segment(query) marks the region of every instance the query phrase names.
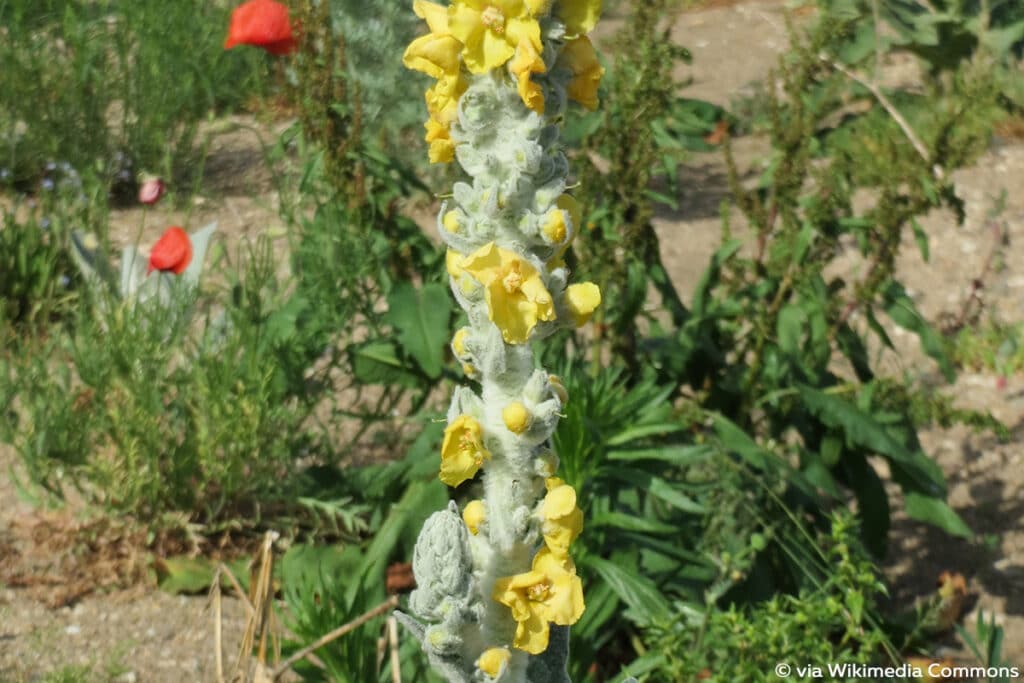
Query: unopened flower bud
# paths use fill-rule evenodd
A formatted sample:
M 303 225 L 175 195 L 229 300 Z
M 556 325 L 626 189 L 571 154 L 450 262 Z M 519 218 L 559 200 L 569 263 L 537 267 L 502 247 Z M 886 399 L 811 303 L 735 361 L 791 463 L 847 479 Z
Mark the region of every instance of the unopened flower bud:
M 530 425 L 531 421 L 531 417 L 525 406 L 520 402 L 516 401 L 508 405 L 503 409 L 502 416 L 506 426 L 512 433 L 519 434 L 525 431 Z
M 451 233 L 458 233 L 460 230 L 459 212 L 456 210 L 451 210 L 445 214 L 442 220 L 443 225 L 446 230 Z
M 462 514 L 463 519 L 471 534 L 476 535 L 485 519 L 485 507 L 482 500 L 472 500 L 465 507 Z
M 160 178 L 152 177 L 145 180 L 140 187 L 138 197 L 140 203 L 147 205 L 155 205 L 162 197 L 165 193 L 166 189 L 163 182 Z
M 485 650 L 476 663 L 478 668 L 493 679 L 497 679 L 503 672 L 511 657 L 510 651 L 506 648 L 498 648 L 496 647 Z
M 455 334 L 452 341 L 452 348 L 455 354 L 460 358 L 466 355 L 465 341 L 468 336 L 470 331 L 468 327 L 462 327 Z

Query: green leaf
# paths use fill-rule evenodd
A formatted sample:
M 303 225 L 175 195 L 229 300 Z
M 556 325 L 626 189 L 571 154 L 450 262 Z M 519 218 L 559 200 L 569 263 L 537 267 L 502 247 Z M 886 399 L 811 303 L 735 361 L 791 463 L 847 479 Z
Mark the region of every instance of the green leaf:
M 861 532 L 865 545 L 878 558 L 886 556 L 891 518 L 888 496 L 881 480 L 864 455 L 859 452 L 846 457 L 842 464 L 848 481 L 856 496 L 859 514 L 862 521 Z
M 634 618 L 640 626 L 668 617 L 669 613 L 664 595 L 651 580 L 645 577 L 602 558 L 591 556 L 586 558 L 586 565 L 595 570 L 609 585 L 630 609 Z
M 887 457 L 904 466 L 905 474 L 923 491 L 942 491 L 941 472 L 936 472 L 932 462 L 922 454 L 912 452 L 892 436 L 874 417 L 843 398 L 823 392 L 805 385 L 799 385 L 798 389 L 805 407 L 826 425 L 835 429 L 842 429 L 849 443 Z
M 780 310 L 777 321 L 777 334 L 779 346 L 785 353 L 791 356 L 798 356 L 804 335 L 804 331 L 807 327 L 807 316 L 800 305 L 792 303 L 786 305 Z
M 153 563 L 160 589 L 172 594 L 197 594 L 207 592 L 211 587 L 219 563 L 205 558 L 195 558 L 184 556 L 166 558 L 156 558 Z M 248 585 L 249 575 L 249 560 L 243 558 L 225 564 L 244 589 Z M 221 579 L 222 589 L 230 586 L 229 580 L 224 575 Z
M 372 341 L 351 346 L 348 350 L 350 363 L 354 377 L 363 384 L 396 384 L 409 388 L 417 387 L 420 380 L 415 374 L 409 371 L 399 358 L 395 343 L 391 341 Z
M 915 492 L 906 492 L 905 507 L 908 515 L 914 519 L 932 524 L 953 535 L 965 538 L 973 538 L 974 533 L 959 515 L 944 501 L 938 498 Z
M 617 677 L 613 679 L 613 683 L 626 683 L 630 677 L 640 676 L 644 674 L 659 670 L 666 665 L 665 655 L 654 651 L 647 653 L 641 657 L 630 662 Z
M 734 239 L 723 244 L 713 255 L 707 268 L 701 277 L 694 292 L 693 299 L 692 314 L 693 318 L 698 320 L 704 317 L 708 305 L 711 301 L 710 292 L 718 283 L 722 265 L 730 259 L 739 251 L 743 244 L 741 240 Z
M 930 250 L 928 237 L 920 225 L 916 220 L 912 220 L 911 225 L 915 241 L 918 247 L 924 262 L 927 263 L 930 261 Z
M 839 461 L 842 450 L 842 440 L 834 436 L 830 435 L 823 438 L 821 445 L 820 452 L 821 458 L 825 465 L 829 467 L 834 467 Z
M 754 440 L 736 425 L 723 416 L 717 414 L 714 418 L 714 428 L 725 447 L 736 453 L 742 458 L 755 467 L 763 470 L 768 468 L 772 456 L 758 445 Z
M 928 356 L 937 362 L 943 374 L 947 381 L 954 382 L 956 375 L 955 370 L 947 351 L 945 341 L 928 323 L 919 312 L 913 302 L 899 283 L 895 282 L 890 282 L 883 292 L 886 313 L 898 325 L 916 334 L 919 338 L 922 348 Z
M 655 534 L 677 534 L 679 530 L 676 526 L 668 524 L 646 517 L 641 517 L 619 512 L 607 512 L 597 514 L 586 522 L 587 527 L 606 527 L 620 529 L 626 531 Z
M 631 462 L 645 461 L 645 460 L 665 462 L 682 466 L 692 465 L 706 460 L 714 454 L 715 450 L 711 445 L 702 445 L 688 446 L 672 446 L 632 449 L 618 449 L 608 452 L 607 456 L 608 460 Z
M 678 423 L 665 422 L 667 423 L 640 425 L 626 429 L 608 438 L 604 441 L 607 446 L 618 446 L 648 436 L 661 436 L 680 431 L 686 428 Z
M 443 366 L 444 350 L 449 338 L 449 324 L 451 305 L 447 289 L 438 283 L 427 283 L 419 291 L 407 282 L 397 284 L 388 297 L 389 308 L 387 318 L 397 331 L 399 340 L 402 346 L 431 379 L 439 378 Z

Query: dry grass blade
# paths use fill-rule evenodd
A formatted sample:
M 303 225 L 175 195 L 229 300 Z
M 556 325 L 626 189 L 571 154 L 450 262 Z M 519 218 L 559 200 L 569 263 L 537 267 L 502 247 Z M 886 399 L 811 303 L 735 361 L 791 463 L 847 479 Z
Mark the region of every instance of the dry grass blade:
M 215 572 L 211 587 L 211 593 L 213 600 L 215 665 L 216 669 L 216 677 L 217 683 L 225 683 L 224 678 L 223 662 L 222 631 L 222 605 L 221 598 L 220 579 L 223 565 L 220 565 Z
M 256 573 L 250 587 L 248 606 L 250 610 L 232 678 L 233 683 L 244 683 L 251 681 L 267 680 L 267 670 L 265 658 L 273 594 L 272 574 L 273 562 L 272 546 L 278 535 L 274 532 L 266 532 L 259 552 Z M 260 645 L 255 668 L 250 677 L 250 656 L 257 641 Z
M 399 654 L 398 626 L 396 617 L 392 615 L 387 619 L 387 624 L 390 652 L 390 658 L 392 677 L 393 683 L 401 683 L 401 666 Z
M 391 596 L 389 599 L 375 607 L 353 620 L 335 629 L 321 637 L 314 642 L 291 655 L 277 670 L 273 677 L 273 681 L 279 680 L 281 676 L 289 670 L 293 664 L 325 645 L 357 628 L 372 619 L 388 611 L 396 608 L 399 604 L 399 596 Z

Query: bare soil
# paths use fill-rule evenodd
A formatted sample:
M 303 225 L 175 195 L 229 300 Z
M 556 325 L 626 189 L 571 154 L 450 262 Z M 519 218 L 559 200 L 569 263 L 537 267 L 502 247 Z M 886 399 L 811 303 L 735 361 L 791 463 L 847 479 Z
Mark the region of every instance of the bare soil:
M 168 683 L 214 680 L 211 612 L 206 598 L 171 596 L 156 590 L 148 573 L 150 561 L 123 531 L 80 518 L 81 510 L 42 511 L 22 502 L 8 477 L 0 480 L 0 682 L 34 681 L 63 667 L 89 665 L 98 680 Z M 1013 439 L 1007 444 L 963 428 L 926 430 L 921 436 L 924 448 L 936 458 L 949 478 L 950 502 L 976 531 L 991 537 L 988 544 L 958 540 L 897 514 L 890 557 L 885 568 L 895 604 L 909 606 L 915 599 L 931 594 L 941 571 L 960 571 L 967 579 L 972 598 L 964 621 L 972 624 L 977 609 L 994 616 L 1006 630 L 1004 653 L 1009 662 L 1024 663 L 1024 376 L 1009 376 L 1001 389 L 994 374 L 964 372 L 952 387 L 935 382 L 935 391 L 948 392 L 961 407 L 990 411 L 1012 429 Z M 979 162 L 955 175 L 968 219 L 959 227 L 951 215 L 936 213 L 922 223 L 931 239 L 931 261 L 925 264 L 913 243 L 906 246 L 898 272 L 928 319 L 959 311 L 997 242 L 988 212 L 1003 187 L 1009 192 L 1006 210 L 996 219 L 1005 230 L 1011 247 L 1001 249 L 1003 267 L 987 275 L 983 292 L 986 307 L 1005 320 L 1024 320 L 1024 252 L 1013 248 L 1024 236 L 1024 196 L 1015 190 L 1024 185 L 1024 143 L 998 139 Z M 683 13 L 675 29 L 679 42 L 692 50 L 694 64 L 679 75 L 692 80 L 685 94 L 727 105 L 766 75 L 788 43 L 781 3 L 765 0 Z M 250 129 L 238 129 L 221 139 L 206 167 L 205 193 L 184 209 L 163 205 L 147 214 L 140 242 L 152 243 L 169 223 L 199 227 L 215 219 L 230 245 L 278 227 L 277 200 L 261 161 L 260 145 Z M 696 156 L 685 168 L 680 212 L 661 212 L 655 222 L 665 261 L 682 295 L 687 298 L 719 240 L 719 204 L 728 196 L 724 166 L 717 155 Z M 936 370 L 907 334 L 891 331 L 900 351 L 884 356 L 890 370 L 916 378 L 937 378 Z M 245 615 L 236 600 L 225 600 L 225 646 L 230 654 L 241 636 Z M 143 213 L 133 209 L 116 213 L 112 232 L 118 240 L 135 241 Z M 766 143 L 753 136 L 736 141 L 740 167 L 757 168 Z M 905 63 L 888 64 L 886 79 L 913 78 Z M 0 448 L 0 470 L 20 470 L 14 454 Z M 599 29 L 602 41 L 613 37 L 619 25 L 613 18 Z M 966 655 L 953 636 L 948 651 L 958 658 Z

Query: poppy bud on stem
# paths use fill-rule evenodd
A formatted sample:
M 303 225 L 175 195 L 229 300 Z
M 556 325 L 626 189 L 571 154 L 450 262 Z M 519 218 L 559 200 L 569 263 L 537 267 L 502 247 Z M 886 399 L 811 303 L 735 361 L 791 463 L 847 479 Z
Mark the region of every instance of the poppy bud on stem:
M 557 138 L 568 99 L 593 109 L 597 103 L 597 87 L 602 71 L 587 35 L 600 14 L 600 0 L 454 0 L 449 6 L 414 0 L 414 12 L 426 21 L 429 32 L 408 45 L 403 63 L 438 80 L 426 91 L 428 156 L 433 163 L 457 160 L 472 182 L 458 182 L 438 215 L 438 229 L 448 248 L 446 263 L 454 294 L 470 324 L 456 333 L 452 351 L 480 388 L 459 387 L 453 394 L 441 455 L 441 480 L 454 487 L 480 476 L 484 498 L 470 502 L 461 515 L 455 505 L 430 517 L 418 540 L 412 564 L 418 587 L 409 600 L 411 611 L 426 625 L 402 614 L 403 621 L 418 635 L 434 667 L 450 681 L 501 681 L 505 683 L 567 683 L 568 629 L 584 612 L 583 588 L 568 550 L 584 524 L 574 488 L 553 475 L 558 461 L 548 447 L 567 395 L 559 379 L 535 365 L 531 344 L 562 328 L 583 326 L 600 302 L 600 291 L 593 283 L 571 284 L 563 257 L 581 226 L 581 209 L 567 192 L 568 162 Z

